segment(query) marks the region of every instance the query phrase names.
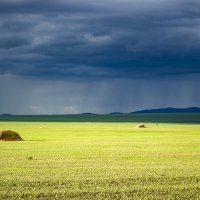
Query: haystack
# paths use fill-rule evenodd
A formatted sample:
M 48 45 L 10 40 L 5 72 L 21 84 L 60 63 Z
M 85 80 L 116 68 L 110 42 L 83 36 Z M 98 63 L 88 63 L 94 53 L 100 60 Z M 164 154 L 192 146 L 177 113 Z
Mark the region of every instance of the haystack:
M 144 123 L 142 123 L 138 125 L 137 128 L 146 128 L 146 127 Z
M 17 132 L 10 130 L 0 130 L 0 140 L 7 141 L 23 141 L 23 140 Z

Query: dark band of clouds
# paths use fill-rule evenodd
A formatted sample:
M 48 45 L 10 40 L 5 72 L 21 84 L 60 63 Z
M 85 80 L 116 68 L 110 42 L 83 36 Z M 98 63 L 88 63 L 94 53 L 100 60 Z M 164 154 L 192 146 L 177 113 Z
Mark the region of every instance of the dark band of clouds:
M 179 74 L 200 74 L 200 57 L 198 52 L 200 52 L 200 37 L 199 32 L 200 13 L 198 9 L 200 6 L 200 2 L 196 0 L 187 1 L 176 0 L 172 1 L 160 0 L 127 1 L 113 0 L 99 2 L 87 0 L 83 2 L 79 0 L 73 1 L 58 0 L 58 1 L 8 0 L 0 2 L 0 11 L 1 15 L 0 24 L 0 74 L 15 74 L 25 76 L 38 76 L 46 78 L 67 77 L 94 77 L 115 77 L 140 78 L 148 74 L 149 78 L 157 76 L 171 76 Z

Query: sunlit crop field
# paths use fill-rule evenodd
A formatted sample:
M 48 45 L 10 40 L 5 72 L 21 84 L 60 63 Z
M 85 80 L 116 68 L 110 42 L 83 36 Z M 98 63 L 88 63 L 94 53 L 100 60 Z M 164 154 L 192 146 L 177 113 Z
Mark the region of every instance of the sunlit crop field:
M 147 123 L 147 128 L 141 129 L 135 128 L 137 123 L 122 123 L 56 122 L 0 122 L 0 129 L 9 129 L 17 131 L 25 141 L 19 142 L 0 142 L 0 199 L 97 199 L 200 199 L 200 125 L 190 124 L 165 124 Z

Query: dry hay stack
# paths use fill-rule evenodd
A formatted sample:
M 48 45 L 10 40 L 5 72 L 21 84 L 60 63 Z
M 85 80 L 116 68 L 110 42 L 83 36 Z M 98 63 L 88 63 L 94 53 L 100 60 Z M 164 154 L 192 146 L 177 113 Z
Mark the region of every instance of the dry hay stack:
M 146 128 L 146 127 L 144 123 L 142 123 L 138 125 L 137 128 Z
M 9 130 L 0 130 L 0 140 L 7 141 L 23 141 L 23 140 L 17 132 Z

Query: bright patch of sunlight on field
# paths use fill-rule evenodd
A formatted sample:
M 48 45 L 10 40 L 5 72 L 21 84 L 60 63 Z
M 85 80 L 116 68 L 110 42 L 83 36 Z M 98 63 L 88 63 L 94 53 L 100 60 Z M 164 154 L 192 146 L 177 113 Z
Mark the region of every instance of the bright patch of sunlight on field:
M 137 123 L 96 123 L 32 122 L 0 122 L 0 129 L 9 129 L 17 131 L 25 141 L 19 142 L 0 142 L 0 199 L 105 199 L 200 199 L 200 125 L 170 124 L 159 124 L 153 123 L 145 124 L 148 128 L 140 129 L 135 128 Z

